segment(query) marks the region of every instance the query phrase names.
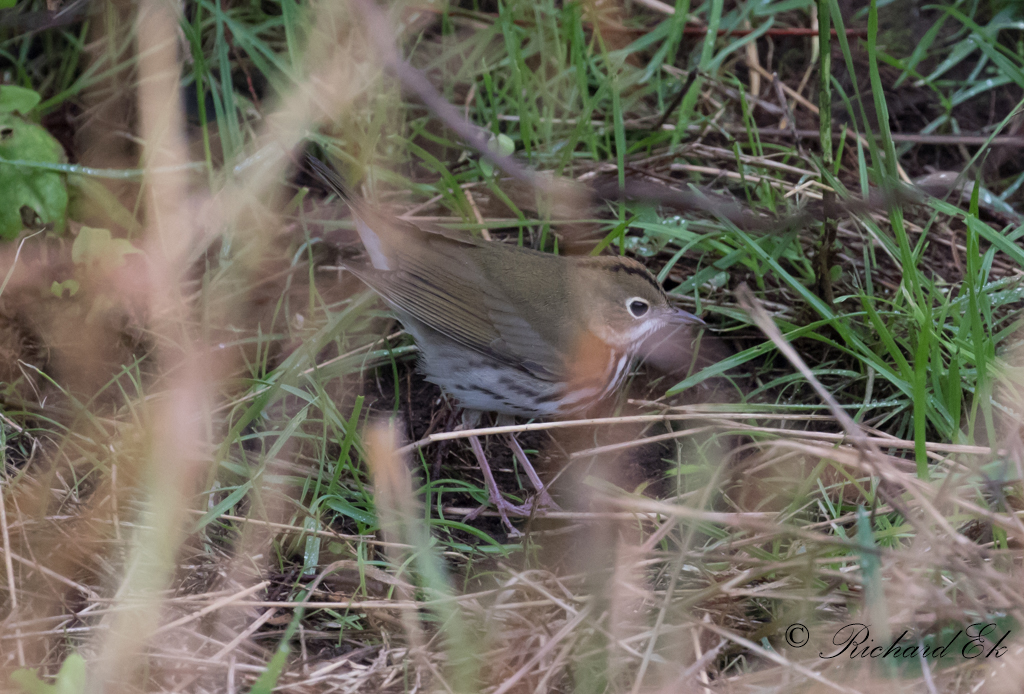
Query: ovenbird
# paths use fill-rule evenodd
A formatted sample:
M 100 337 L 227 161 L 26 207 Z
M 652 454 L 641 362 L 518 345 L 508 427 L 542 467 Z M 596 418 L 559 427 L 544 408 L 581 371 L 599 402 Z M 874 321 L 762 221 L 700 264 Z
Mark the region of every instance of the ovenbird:
M 642 263 L 622 256 L 568 257 L 442 232 L 428 232 L 358 207 L 355 223 L 371 264 L 346 266 L 391 306 L 420 349 L 419 370 L 467 409 L 524 417 L 563 417 L 578 414 L 613 393 L 624 380 L 643 340 L 662 329 L 704 323 L 698 317 L 670 306 L 666 293 Z M 492 497 L 507 525 L 506 511 L 522 511 L 501 499 L 486 461 L 480 460 Z M 313 170 L 341 196 L 347 198 L 336 174 L 311 156 Z M 526 472 L 543 495 L 543 488 L 531 466 Z M 520 449 L 516 453 L 521 463 L 530 466 Z M 478 441 L 473 450 L 482 458 Z

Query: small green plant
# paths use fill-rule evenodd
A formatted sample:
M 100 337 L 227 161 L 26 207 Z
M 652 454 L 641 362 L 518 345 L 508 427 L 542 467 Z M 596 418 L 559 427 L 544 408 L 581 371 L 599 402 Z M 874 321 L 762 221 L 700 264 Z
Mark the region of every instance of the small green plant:
M 142 252 L 125 239 L 113 238 L 110 230 L 104 228 L 82 227 L 79 232 L 72 246 L 72 261 L 86 272 L 99 272 L 104 274 L 124 265 L 126 255 Z
M 11 239 L 17 237 L 23 229 L 50 226 L 57 233 L 63 233 L 68 202 L 67 188 L 63 175 L 42 165 L 63 164 L 66 158 L 63 147 L 41 126 L 22 117 L 39 103 L 40 97 L 35 91 L 6 85 L 0 88 L 0 239 Z
M 84 658 L 76 653 L 72 653 L 64 660 L 53 684 L 43 681 L 35 670 L 24 668 L 14 671 L 10 676 L 10 681 L 18 687 L 18 691 L 28 694 L 80 694 L 86 690 L 86 664 Z
M 61 298 L 65 296 L 74 297 L 80 289 L 82 281 L 92 278 L 102 278 L 115 269 L 124 265 L 126 256 L 132 254 L 142 252 L 125 239 L 113 238 L 110 230 L 102 228 L 82 227 L 79 232 L 72 246 L 72 258 L 75 268 L 75 276 L 62 281 L 53 281 L 49 290 L 54 297 Z M 93 310 L 114 305 L 107 297 L 100 296 Z

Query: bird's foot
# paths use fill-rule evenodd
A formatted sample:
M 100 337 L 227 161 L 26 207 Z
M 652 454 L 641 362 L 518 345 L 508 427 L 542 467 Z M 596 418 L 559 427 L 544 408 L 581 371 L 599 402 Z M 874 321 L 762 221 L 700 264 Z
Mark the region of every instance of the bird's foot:
M 470 444 L 484 477 L 490 503 L 494 505 L 500 516 L 504 525 L 509 532 L 510 536 L 518 537 L 523 534 L 514 527 L 509 519 L 510 514 L 522 517 L 530 515 L 530 505 L 517 506 L 504 499 L 498 487 L 483 450 L 482 445 L 478 437 L 472 436 L 470 440 Z M 466 516 L 466 520 L 471 520 L 480 514 L 484 507 L 480 507 Z
M 478 437 L 469 437 L 471 446 L 485 480 L 489 501 L 494 506 L 510 536 L 518 537 L 523 534 L 512 525 L 509 516 L 528 517 L 539 511 L 561 511 L 560 507 L 552 498 L 521 447 L 514 436 L 509 436 L 508 440 L 513 453 L 537 494 L 521 506 L 513 504 L 503 497 L 498 487 Z M 477 517 L 486 508 L 482 505 L 466 516 L 465 520 L 470 521 Z M 467 428 L 473 428 L 468 420 L 463 423 Z
M 558 512 L 563 510 L 552 498 L 548 493 L 546 489 L 542 489 L 533 497 L 527 502 L 531 510 L 535 512 Z
M 510 537 L 520 537 L 524 534 L 516 528 L 511 522 L 509 516 L 525 517 L 530 515 L 530 508 L 529 504 L 518 506 L 510 502 L 499 495 L 497 499 L 489 498 L 489 504 L 482 505 L 465 516 L 463 520 L 470 521 L 477 517 L 492 504 L 493 504 L 498 513 L 507 532 Z
M 541 480 L 514 435 L 508 435 L 508 442 L 512 452 L 537 492 L 536 496 L 528 502 L 534 511 L 562 511 L 561 507 L 555 502 L 548 492 L 546 487 Z

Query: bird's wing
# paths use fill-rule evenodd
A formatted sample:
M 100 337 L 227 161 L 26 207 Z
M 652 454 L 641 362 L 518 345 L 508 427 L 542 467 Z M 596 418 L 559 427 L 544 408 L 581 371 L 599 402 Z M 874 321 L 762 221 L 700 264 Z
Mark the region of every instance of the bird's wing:
M 565 366 L 552 344 L 519 315 L 515 305 L 501 290 L 485 280 L 471 263 L 454 260 L 427 262 L 419 256 L 402 254 L 398 260 L 396 270 L 384 272 L 366 267 L 350 266 L 351 270 L 398 311 L 408 315 L 429 328 L 458 343 L 514 368 L 526 370 L 535 377 L 547 380 L 559 380 L 563 377 Z

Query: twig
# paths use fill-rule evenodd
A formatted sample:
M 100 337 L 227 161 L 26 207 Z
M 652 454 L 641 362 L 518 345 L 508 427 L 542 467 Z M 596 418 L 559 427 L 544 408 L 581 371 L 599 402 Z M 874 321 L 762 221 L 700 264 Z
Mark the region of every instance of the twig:
M 861 694 L 859 690 L 851 689 L 831 681 L 825 678 L 816 672 L 806 667 L 793 662 L 773 651 L 764 648 L 749 640 L 710 622 L 700 622 L 701 626 L 708 629 L 762 657 L 792 670 L 833 690 L 846 694 Z
M 741 420 L 760 419 L 787 421 L 824 421 L 821 415 L 799 415 L 747 412 L 708 411 L 683 414 L 642 415 L 532 423 L 478 428 L 451 432 L 441 432 L 429 435 L 400 449 L 401 453 L 417 450 L 438 442 L 473 437 L 591 426 L 609 426 L 619 424 L 635 424 L 684 421 L 696 421 L 737 419 Z M 927 449 L 934 452 L 964 454 L 984 456 L 1005 455 L 1006 451 L 983 446 L 927 442 Z M 913 447 L 915 442 L 892 437 L 872 437 L 871 440 L 879 446 L 899 448 Z M 778 430 L 794 437 L 811 437 L 829 440 L 841 440 L 844 435 L 825 432 L 804 432 L 792 430 Z M 227 519 L 264 523 L 268 522 L 242 518 L 235 516 L 222 516 Z M 302 528 L 268 523 L 299 532 Z M 334 536 L 339 537 L 368 540 L 362 536 Z
M 195 612 L 168 623 L 154 630 L 151 635 L 155 636 L 196 620 L 210 613 L 225 607 L 237 604 L 244 598 L 262 590 L 270 585 L 270 581 L 263 581 L 218 600 Z
M 91 600 L 96 599 L 98 596 L 93 590 L 70 579 L 62 575 L 27 558 L 22 557 L 16 553 L 10 551 L 5 548 L 5 553 L 11 559 L 38 571 L 46 576 L 74 589 L 84 595 Z
M 960 135 L 937 135 L 914 133 L 892 133 L 891 137 L 894 142 L 937 145 L 959 145 L 980 146 L 988 142 L 989 138 L 983 135 L 964 134 Z M 992 137 L 990 144 L 994 146 L 1002 146 L 1024 148 L 1024 137 L 1012 135 Z M 794 135 L 794 131 L 774 128 L 758 128 L 758 135 L 765 137 L 790 137 Z M 821 134 L 813 130 L 796 130 L 795 135 L 802 138 L 819 139 Z M 843 132 L 833 132 L 832 136 L 833 140 L 856 135 L 852 130 L 847 129 Z M 736 128 L 736 133 L 747 132 L 743 129 Z M 727 128 L 730 132 L 734 129 Z
M 884 456 L 876 443 L 866 435 L 862 427 L 852 419 L 818 380 L 800 356 L 786 340 L 745 284 L 735 290 L 741 305 L 748 313 L 754 322 L 776 346 L 779 350 L 804 377 L 842 427 L 859 454 L 860 461 L 865 462 L 873 475 L 883 479 L 890 479 L 892 470 L 888 476 L 883 468 Z M 953 529 L 946 518 L 935 508 L 934 504 L 922 495 L 920 487 L 910 485 L 908 481 L 901 486 L 917 491 L 916 498 L 923 511 L 958 544 L 976 549 L 973 543 Z M 906 504 L 883 485 L 878 485 L 877 494 L 912 523 L 917 517 Z M 921 535 L 927 537 L 929 541 L 938 544 L 940 540 L 926 522 L 915 523 Z M 867 551 L 863 546 L 858 551 Z
M 806 379 L 820 399 L 826 404 L 832 414 L 842 427 L 853 445 L 864 453 L 876 459 L 882 457 L 882 453 L 875 443 L 869 439 L 861 428 L 845 411 L 817 379 L 800 356 L 787 341 L 746 285 L 742 284 L 735 291 L 741 305 L 761 331 L 774 343 L 779 350 Z
M 794 90 L 781 80 L 777 80 L 780 88 L 788 95 L 807 109 L 814 114 L 818 114 L 819 110 L 817 106 L 804 97 L 798 91 Z M 750 63 L 748 60 L 748 67 L 752 68 L 757 74 L 766 79 L 774 80 L 774 75 L 770 72 L 756 63 Z M 807 137 L 803 133 L 812 131 L 795 130 L 791 128 L 784 131 L 799 137 Z M 763 134 L 766 130 L 759 128 L 758 133 Z
M 818 34 L 818 29 L 803 27 L 787 28 L 768 29 L 764 35 L 775 37 L 784 36 L 814 36 Z M 724 30 L 720 29 L 717 36 L 745 36 L 752 33 L 757 29 L 738 29 Z M 708 32 L 706 27 L 685 27 L 683 34 L 702 36 Z M 867 29 L 850 28 L 845 31 L 846 35 L 852 37 L 867 37 Z M 838 36 L 836 29 L 831 29 L 831 35 Z
M 573 619 L 569 621 L 557 632 L 548 639 L 545 643 L 527 662 L 508 678 L 495 690 L 492 694 L 507 694 L 530 670 L 553 650 L 555 646 L 568 636 L 589 614 L 593 606 L 592 602 L 584 607 Z
M 488 147 L 489 134 L 481 128 L 464 120 L 453 105 L 444 99 L 422 72 L 414 68 L 401 58 L 395 46 L 393 34 L 380 10 L 370 0 L 352 0 L 352 6 L 358 9 L 367 27 L 369 37 L 376 47 L 383 62 L 407 90 L 415 94 L 442 122 L 482 156 L 512 178 L 531 184 L 535 183 L 536 174 L 511 157 L 501 155 Z
M 10 541 L 6 510 L 5 498 L 8 485 L 4 484 L 0 489 L 0 529 L 2 536 L 6 574 L 11 606 L 9 617 L 18 613 L 18 591 L 13 570 L 12 554 L 10 550 Z M 26 663 L 24 649 L 20 629 L 16 629 L 16 646 L 19 666 L 25 667 Z
M 620 451 L 662 441 L 683 438 L 716 430 L 717 426 L 706 426 L 679 431 L 675 431 L 648 437 L 576 451 L 570 454 L 569 460 L 575 460 L 580 458 L 593 456 Z
M 675 8 L 672 6 L 658 0 L 635 0 L 636 3 L 667 15 L 672 16 L 675 14 Z

